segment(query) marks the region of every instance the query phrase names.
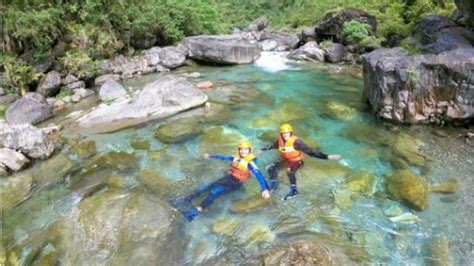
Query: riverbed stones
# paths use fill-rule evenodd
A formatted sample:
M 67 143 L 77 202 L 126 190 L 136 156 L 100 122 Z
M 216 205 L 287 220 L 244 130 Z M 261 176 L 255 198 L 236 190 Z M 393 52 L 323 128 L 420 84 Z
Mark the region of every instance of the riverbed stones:
M 243 225 L 243 220 L 238 218 L 232 217 L 225 217 L 227 218 L 223 218 L 219 219 L 213 224 L 211 229 L 214 233 L 223 235 L 231 237 L 235 234 L 239 227 Z
M 338 63 L 346 60 L 348 55 L 346 48 L 342 44 L 338 43 L 333 43 L 328 46 L 323 48 L 324 53 L 326 61 L 332 63 Z
M 407 170 L 399 170 L 390 175 L 386 179 L 387 192 L 393 197 L 406 203 L 410 206 L 418 210 L 423 210 L 426 208 L 427 204 L 428 189 L 425 183 L 422 178 L 414 174 Z
M 103 154 L 97 154 L 91 158 L 89 162 L 84 167 L 88 169 L 95 168 L 111 168 L 116 169 L 122 171 L 133 170 L 138 168 L 138 164 L 136 156 L 132 153 L 120 152 L 110 152 Z
M 276 236 L 267 225 L 256 223 L 258 224 L 253 224 L 246 229 L 241 235 L 240 233 L 241 240 L 244 244 L 250 247 L 256 248 L 257 247 L 261 244 L 265 243 L 269 244 L 275 241 L 276 237 Z
M 158 126 L 155 132 L 155 137 L 161 141 L 165 143 L 175 143 L 184 141 L 193 138 L 197 136 L 201 133 L 203 129 L 201 123 L 194 119 L 182 119 L 184 120 L 168 123 L 170 124 L 165 124 Z
M 112 79 L 108 79 L 100 88 L 99 93 L 99 98 L 103 101 L 112 101 L 121 98 L 125 97 L 127 94 L 127 92 L 119 83 Z
M 31 173 L 20 173 L 7 178 L 2 178 L 2 182 L 0 182 L 0 198 L 2 199 L 0 202 L 2 211 L 10 208 L 14 206 L 32 194 L 32 190 L 33 178 Z
M 207 96 L 184 78 L 171 75 L 161 76 L 156 80 L 148 84 L 132 99 L 126 99 L 112 102 L 110 105 L 101 105 L 77 120 L 79 128 L 87 132 L 96 133 L 109 132 L 128 127 L 144 123 L 151 120 L 166 118 L 182 111 L 201 105 L 207 101 Z
M 131 147 L 135 149 L 136 150 L 148 150 L 150 148 L 150 144 L 148 140 L 146 139 L 142 139 L 138 138 L 140 139 L 135 139 L 130 142 Z
M 201 81 L 203 82 L 199 82 L 196 86 L 198 87 L 196 88 L 203 89 L 211 89 L 213 87 L 213 83 L 210 81 Z
M 37 88 L 37 91 L 46 97 L 53 96 L 58 93 L 61 83 L 61 78 L 60 74 L 56 71 L 51 71 L 46 74 L 46 76 L 41 79 Z
M 11 124 L 0 121 L 0 146 L 1 146 L 15 150 L 20 151 L 30 159 L 44 159 L 49 157 L 54 152 L 54 144 L 50 137 L 40 129 L 28 124 Z
M 324 52 L 318 45 L 315 41 L 310 41 L 305 44 L 297 49 L 289 53 L 288 57 L 294 59 L 310 61 L 315 61 L 324 62 Z
M 294 34 L 287 33 L 279 31 L 272 30 L 270 31 L 265 31 L 261 33 L 259 37 L 259 41 L 263 41 L 270 40 L 276 42 L 276 47 L 270 50 L 279 51 L 283 51 L 292 50 L 297 47 L 297 46 L 299 42 L 299 38 Z M 267 51 L 269 51 L 268 48 Z
M 52 184 L 60 182 L 69 174 L 78 168 L 77 163 L 68 157 L 69 149 L 63 148 L 61 152 L 51 157 L 50 159 L 37 163 L 33 176 L 34 179 L 37 184 L 46 186 Z
M 221 126 L 215 126 L 204 130 L 202 138 L 201 147 L 201 151 L 204 153 L 228 154 L 232 154 L 236 151 L 237 143 L 241 140 L 246 138 L 236 130 L 231 129 Z
M 425 166 L 428 160 L 432 160 L 426 156 L 421 153 L 421 149 L 424 144 L 421 140 L 413 136 L 411 136 L 405 133 L 400 133 L 392 147 L 392 150 L 395 156 L 402 158 L 410 164 L 418 166 Z
M 146 169 L 141 171 L 137 174 L 137 176 L 138 180 L 146 187 L 155 193 L 159 195 L 163 195 L 169 192 L 169 191 L 173 186 L 173 182 L 167 179 L 158 171 L 154 169 Z
M 450 179 L 446 181 L 436 185 L 430 187 L 430 192 L 443 193 L 448 194 L 452 194 L 457 192 L 459 185 L 458 180 L 453 178 L 450 178 Z
M 240 212 L 246 213 L 253 212 L 257 210 L 266 205 L 271 203 L 271 201 L 272 200 L 263 198 L 259 195 L 246 199 L 238 201 L 232 204 L 231 209 L 234 212 L 242 213 Z
M 432 266 L 447 266 L 454 265 L 450 257 L 449 250 L 449 242 L 444 235 L 440 234 L 433 237 L 429 240 L 427 247 L 427 255 L 425 261 L 427 265 Z
M 295 241 L 274 247 L 266 254 L 262 255 L 261 259 L 265 265 L 331 265 L 332 258 L 331 260 L 328 250 L 324 247 L 316 242 L 310 241 L 301 240 L 299 241 Z
M 9 106 L 5 114 L 5 118 L 7 122 L 16 124 L 23 123 L 36 124 L 49 118 L 53 116 L 52 107 L 47 103 L 45 99 L 41 94 L 37 93 L 27 93 L 25 96 L 11 104 Z
M 69 141 L 69 145 L 70 144 L 72 149 L 77 156 L 82 160 L 86 159 L 91 157 L 97 153 L 97 150 L 95 141 L 91 140 L 85 140 L 83 141 L 77 142 L 73 141 Z
M 372 194 L 374 186 L 375 181 L 375 177 L 372 173 L 365 171 L 360 171 L 362 172 L 357 172 L 348 176 L 345 180 L 345 187 L 351 191 L 356 193 L 359 194 L 367 195 L 367 196 Z
M 342 103 L 340 102 L 330 101 L 326 103 L 326 106 L 327 114 L 332 117 L 336 119 L 343 120 L 352 120 L 356 115 L 356 110 L 353 108 Z
M 226 64 L 247 64 L 252 62 L 258 58 L 260 54 L 260 48 L 255 44 L 253 44 L 237 35 L 203 35 L 184 38 L 183 43 L 184 47 L 188 50 L 190 58 L 213 63 Z
M 29 161 L 29 159 L 24 156 L 24 155 L 14 150 L 6 148 L 0 148 L 0 164 L 2 164 L 12 171 L 18 171 L 25 167 Z

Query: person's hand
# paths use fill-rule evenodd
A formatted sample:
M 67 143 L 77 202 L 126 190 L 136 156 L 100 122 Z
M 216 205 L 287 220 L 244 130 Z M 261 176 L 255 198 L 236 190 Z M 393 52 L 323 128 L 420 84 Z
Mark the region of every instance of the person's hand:
M 208 160 L 210 156 L 209 155 L 208 153 L 204 153 L 203 156 L 204 159 Z
M 270 192 L 267 188 L 266 190 L 262 191 L 262 198 L 266 199 L 270 198 L 271 194 L 270 196 Z
M 334 155 L 329 155 L 328 158 L 330 160 L 338 160 L 342 157 L 341 156 L 336 154 Z

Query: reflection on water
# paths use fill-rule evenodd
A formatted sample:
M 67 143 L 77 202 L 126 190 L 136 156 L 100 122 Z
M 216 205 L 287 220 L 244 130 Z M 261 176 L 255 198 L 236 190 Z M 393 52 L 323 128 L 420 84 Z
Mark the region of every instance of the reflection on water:
M 177 72 L 201 72 L 203 76 L 195 81 L 210 80 L 219 86 L 209 92 L 211 108 L 221 108 L 210 117 L 198 119 L 202 130 L 199 135 L 177 143 L 161 143 L 154 135 L 158 125 L 152 124 L 108 134 L 85 136 L 97 143 L 92 152 L 79 152 L 82 156 L 71 155 L 71 159 L 82 169 L 39 189 L 28 201 L 2 213 L 2 259 L 12 263 L 54 262 L 88 264 L 156 263 L 164 256 L 177 263 L 208 264 L 227 262 L 232 264 L 260 262 L 259 256 L 275 250 L 285 250 L 285 245 L 294 239 L 314 238 L 336 255 L 338 262 L 381 263 L 390 265 L 423 264 L 435 253 L 443 255 L 443 247 L 449 246 L 449 255 L 455 264 L 471 264 L 474 229 L 472 224 L 474 156 L 473 146 L 456 137 L 461 129 L 439 129 L 428 127 L 405 127 L 385 124 L 375 120 L 361 94 L 362 80 L 340 68 L 321 65 L 298 65 L 298 70 L 281 59 L 276 65 L 268 65 L 274 57 L 262 58 L 256 65 L 229 67 L 190 67 Z M 292 201 L 281 201 L 288 188 L 288 180 L 283 169 L 279 174 L 280 186 L 268 203 L 250 199 L 259 196 L 259 184 L 253 179 L 241 190 L 218 200 L 192 223 L 187 223 L 176 213 L 172 213 L 166 202 L 171 198 L 187 194 L 201 184 L 219 178 L 229 166 L 224 162 L 202 160 L 201 153 L 233 154 L 236 143 L 243 138 L 249 138 L 258 150 L 276 138 L 276 130 L 281 122 L 292 122 L 298 136 L 313 147 L 319 147 L 323 152 L 342 155 L 343 159 L 338 163 L 307 158 L 305 165 L 297 174 L 300 195 Z M 456 194 L 428 194 L 428 207 L 423 211 L 416 211 L 393 199 L 385 190 L 385 176 L 399 169 L 406 169 L 422 177 L 428 187 L 453 178 L 459 181 L 459 189 Z M 261 169 L 279 158 L 275 151 L 260 153 L 258 164 Z M 127 81 L 126 86 L 138 89 L 155 76 L 150 75 L 139 79 Z M 86 259 L 71 255 L 71 247 L 92 255 Z

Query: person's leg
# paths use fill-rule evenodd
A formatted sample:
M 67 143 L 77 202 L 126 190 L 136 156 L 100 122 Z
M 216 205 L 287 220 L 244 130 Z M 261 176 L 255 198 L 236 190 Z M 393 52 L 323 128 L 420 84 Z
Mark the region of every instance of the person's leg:
M 193 199 L 197 198 L 214 186 L 221 181 L 224 177 L 221 178 L 216 180 L 210 183 L 205 183 L 201 184 L 198 188 L 188 195 L 181 197 L 173 199 L 170 201 L 171 205 L 180 210 L 184 208 L 188 205 L 190 204 Z
M 270 178 L 269 183 L 270 190 L 272 190 L 272 191 L 277 189 L 278 170 L 279 166 L 280 168 L 284 162 L 285 161 L 279 161 L 273 163 L 266 167 Z
M 285 196 L 284 200 L 287 200 L 296 197 L 297 194 L 299 194 L 296 184 L 296 173 L 298 170 L 303 164 L 302 160 L 298 162 L 294 162 L 288 163 L 288 167 L 287 172 L 290 183 L 290 189 L 289 193 Z

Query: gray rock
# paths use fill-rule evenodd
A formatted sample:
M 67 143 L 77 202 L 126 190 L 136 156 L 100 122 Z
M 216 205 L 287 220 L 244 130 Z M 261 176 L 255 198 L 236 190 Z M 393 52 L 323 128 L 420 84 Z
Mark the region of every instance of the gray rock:
M 264 16 L 262 16 L 251 22 L 247 28 L 247 31 L 261 31 L 267 27 L 268 23 L 269 23 L 267 18 Z
M 129 62 L 118 67 L 116 70 L 119 69 L 118 72 L 122 74 L 122 78 L 126 79 L 129 78 L 133 77 L 135 75 L 140 75 L 143 70 L 147 68 L 148 68 L 148 63 L 146 59 L 142 58 L 134 58 Z M 115 69 L 114 72 L 115 74 Z
M 102 71 L 104 73 L 108 73 L 117 72 L 119 71 L 118 67 L 121 65 L 128 63 L 130 60 L 124 56 L 123 55 L 119 55 L 111 59 L 104 60 L 100 62 L 99 67 Z
M 309 42 L 297 49 L 291 52 L 288 56 L 290 58 L 302 60 L 313 61 L 319 61 L 324 62 L 324 55 L 325 55 L 324 51 L 320 48 L 319 47 L 317 43 L 313 41 Z
M 113 79 L 109 79 L 102 85 L 99 91 L 99 98 L 103 101 L 108 101 L 117 99 L 125 97 L 127 95 L 127 91 L 118 83 L 114 80 Z
M 71 74 L 67 74 L 67 76 L 62 80 L 62 84 L 65 85 L 66 85 L 79 81 L 79 79 L 75 76 Z
M 81 80 L 82 81 L 77 81 L 66 85 L 66 88 L 70 89 L 68 90 L 73 90 L 81 88 L 85 88 L 85 82 Z
M 0 205 L 2 210 L 8 209 L 12 207 L 26 199 L 30 196 L 33 191 L 32 190 L 33 179 L 31 173 L 27 174 L 23 173 L 19 173 L 8 178 L 4 179 L 0 183 L 0 199 L 1 197 Z
M 46 102 L 49 104 L 47 105 L 53 106 L 54 104 L 57 100 L 57 99 L 53 97 L 50 97 L 46 99 Z
M 303 42 L 315 41 L 317 38 L 314 27 L 306 27 L 308 28 L 304 28 L 301 33 L 301 38 Z
M 5 166 L 1 164 L 0 165 L 0 177 L 4 177 L 8 176 L 8 172 L 7 171 L 6 166 Z
M 208 62 L 223 64 L 243 64 L 250 63 L 257 59 L 260 55 L 260 50 L 258 46 L 249 42 L 238 35 L 218 35 L 206 36 L 201 36 L 184 37 L 183 44 L 186 47 L 191 58 Z
M 18 171 L 24 168 L 29 161 L 29 159 L 24 156 L 24 155 L 14 150 L 6 148 L 0 148 L 0 164 L 2 164 L 12 171 Z
M 81 100 L 81 96 L 77 94 L 75 94 L 71 96 L 71 101 L 75 103 L 79 102 Z
M 80 88 L 79 89 L 75 89 L 73 92 L 78 95 L 82 98 L 85 98 L 90 96 L 94 94 L 94 91 L 90 90 L 91 89 Z
M 58 93 L 60 85 L 61 85 L 61 77 L 59 73 L 55 71 L 51 71 L 46 74 L 46 76 L 41 79 L 37 88 L 37 92 L 38 92 L 47 97 L 49 96 L 53 96 Z
M 331 63 L 337 63 L 346 60 L 347 55 L 347 51 L 345 47 L 342 44 L 338 43 L 333 43 L 330 47 L 326 48 L 323 48 L 325 55 L 325 60 Z
M 33 68 L 34 72 L 39 73 L 45 73 L 52 68 L 54 61 L 54 57 L 50 56 L 49 57 L 34 65 Z
M 470 0 L 456 0 L 454 1 L 460 12 L 460 17 L 458 21 L 460 23 L 469 27 L 474 27 L 474 3 Z
M 100 76 L 96 78 L 95 77 L 94 84 L 97 86 L 99 86 L 103 84 L 108 80 L 111 79 L 116 81 L 120 80 L 120 75 L 114 74 L 107 74 Z
M 197 72 L 193 72 L 189 74 L 188 77 L 193 78 L 197 78 L 201 77 L 201 73 Z
M 472 48 L 472 43 L 474 43 L 474 32 L 462 27 L 457 26 L 449 19 L 436 15 L 431 15 L 424 18 L 417 24 L 412 33 L 413 40 L 419 41 L 418 45 L 420 50 L 423 52 L 439 54 L 439 53 L 455 49 L 466 48 Z
M 70 103 L 72 101 L 71 96 L 66 96 L 62 98 L 62 101 L 65 103 Z
M 207 96 L 186 79 L 170 75 L 160 77 L 155 81 L 148 84 L 132 99 L 117 100 L 109 105 L 101 105 L 89 113 L 78 119 L 78 125 L 81 130 L 92 132 L 111 132 L 123 128 L 144 123 L 148 121 L 169 117 L 179 112 L 201 105 L 207 101 Z
M 0 96 L 0 104 L 10 104 L 14 102 L 18 99 L 18 96 L 16 95 L 6 95 L 4 96 Z
M 49 157 L 54 152 L 54 144 L 47 134 L 46 134 L 40 129 L 28 124 L 11 124 L 0 121 L 0 146 L 15 150 L 20 151 L 28 157 L 32 159 L 44 159 Z
M 269 40 L 264 40 L 258 43 L 258 44 L 262 49 L 264 51 L 270 51 L 274 50 L 278 47 L 278 43 L 277 41 L 272 39 L 267 39 Z
M 469 122 L 474 117 L 474 83 L 472 76 L 474 69 L 474 49 L 458 49 L 445 52 L 435 55 L 407 55 L 400 47 L 391 49 L 378 49 L 361 57 L 364 75 L 364 95 L 369 101 L 373 110 L 378 117 L 398 122 L 415 124 L 420 123 L 439 123 L 444 121 Z
M 161 73 L 162 72 L 167 72 L 171 71 L 167 68 L 160 65 L 157 65 L 156 67 L 156 71 Z
M 348 22 L 353 20 L 366 23 L 370 25 L 372 30 L 372 34 L 376 32 L 377 24 L 376 18 L 368 13 L 359 9 L 353 8 L 346 8 L 342 10 L 335 12 L 331 12 L 326 15 L 323 20 L 318 23 L 315 28 L 315 33 L 319 41 L 331 39 L 335 42 L 342 42 L 342 31 L 344 22 Z
M 52 110 L 51 106 L 47 103 L 42 95 L 38 93 L 27 93 L 24 97 L 16 101 L 10 105 L 6 112 L 5 119 L 10 123 L 26 123 L 35 124 L 47 119 L 53 116 Z
M 280 51 L 292 50 L 292 49 L 296 48 L 299 42 L 299 38 L 295 34 L 291 34 L 277 31 L 264 31 L 260 36 L 259 40 L 262 41 L 269 40 L 273 40 L 277 42 L 277 48 L 275 48 L 275 50 Z
M 175 47 L 165 47 L 160 50 L 159 55 L 160 60 L 161 58 L 161 65 L 162 65 L 167 68 L 172 69 L 179 67 L 183 65 L 186 59 L 186 57 L 184 53 L 179 49 Z
M 161 49 L 160 47 L 154 47 L 146 51 L 144 56 L 147 61 L 149 66 L 155 66 L 159 64 L 160 62 L 160 56 L 159 56 Z
M 0 87 L 0 96 L 6 95 L 5 94 L 3 87 Z

